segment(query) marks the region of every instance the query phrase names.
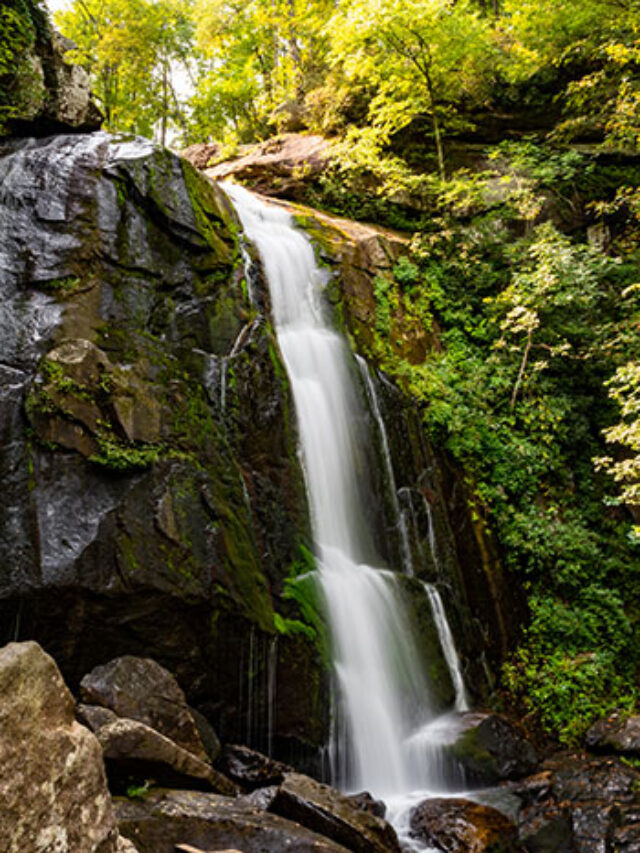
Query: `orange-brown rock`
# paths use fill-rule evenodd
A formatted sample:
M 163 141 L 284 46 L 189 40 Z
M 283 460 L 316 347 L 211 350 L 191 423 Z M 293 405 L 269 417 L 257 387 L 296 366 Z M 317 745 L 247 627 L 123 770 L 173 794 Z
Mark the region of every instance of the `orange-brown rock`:
M 243 152 L 242 156 L 226 161 L 206 170 L 206 174 L 218 181 L 232 177 L 241 182 L 247 184 L 257 192 L 276 197 L 283 197 L 301 199 L 306 185 L 324 171 L 329 160 L 330 143 L 322 136 L 291 133 L 278 136 Z
M 460 798 L 434 798 L 423 802 L 413 810 L 410 820 L 411 832 L 412 836 L 447 853 L 519 853 L 523 849 L 520 845 L 515 824 L 501 812 L 491 807 Z

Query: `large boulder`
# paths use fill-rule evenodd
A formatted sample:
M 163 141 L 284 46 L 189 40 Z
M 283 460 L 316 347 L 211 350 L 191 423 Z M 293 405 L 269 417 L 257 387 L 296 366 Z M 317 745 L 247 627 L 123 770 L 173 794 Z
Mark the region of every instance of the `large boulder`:
M 491 807 L 460 798 L 434 798 L 423 802 L 412 811 L 410 817 L 410 832 L 411 836 L 446 853 L 521 853 L 522 849 L 515 824 L 501 812 Z
M 186 700 L 184 693 L 171 673 L 154 660 L 127 655 L 113 660 L 104 665 L 96 667 L 82 679 L 80 686 L 81 696 L 86 703 L 100 706 L 112 710 L 116 715 L 143 723 L 160 733 L 202 761 L 206 761 L 208 756 L 201 739 L 196 722 Z
M 110 780 L 116 787 L 120 780 L 131 777 L 141 779 L 151 778 L 162 784 L 170 784 L 177 787 L 202 787 L 230 796 L 237 794 L 237 788 L 233 783 L 206 763 L 145 724 L 129 719 L 118 719 L 99 728 L 95 733 L 104 753 Z
M 299 823 L 343 845 L 356 853 L 400 853 L 400 847 L 395 831 L 386 821 L 367 810 L 360 808 L 358 803 L 329 786 L 297 773 L 287 773 L 268 806 L 269 811 Z
M 58 853 L 116 853 L 119 849 L 118 834 L 105 776 L 101 750 L 96 737 L 74 720 L 74 701 L 53 660 L 35 642 L 10 643 L 0 650 L 0 823 L 2 829 L 2 849 L 8 853 L 25 853 L 29 851 L 54 851 Z
M 492 784 L 500 781 L 517 779 L 533 773 L 539 764 L 535 748 L 520 725 L 506 717 L 495 713 L 484 713 L 470 712 L 460 715 L 458 721 L 459 733 L 453 742 L 445 747 L 445 752 L 461 765 L 470 784 Z
M 168 791 L 156 790 L 140 800 L 116 800 L 115 805 L 121 834 L 135 842 L 139 853 L 174 853 L 175 846 L 185 844 L 207 853 L 234 848 L 246 853 L 291 853 L 347 853 L 348 849 L 296 823 L 219 795 L 184 791 Z
M 302 199 L 308 186 L 327 168 L 330 156 L 330 143 L 321 136 L 296 133 L 286 133 L 241 152 L 240 156 L 223 162 L 208 169 L 206 173 L 216 180 L 233 178 L 249 186 L 256 191 L 277 197 Z M 199 151 L 183 152 L 185 156 L 198 158 L 195 162 L 200 162 Z

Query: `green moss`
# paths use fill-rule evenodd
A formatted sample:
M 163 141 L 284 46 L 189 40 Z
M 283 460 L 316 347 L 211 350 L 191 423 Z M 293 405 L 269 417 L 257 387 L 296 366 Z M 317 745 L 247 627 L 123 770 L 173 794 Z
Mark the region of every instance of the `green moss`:
M 128 472 L 147 468 L 158 461 L 166 450 L 163 446 L 154 444 L 132 443 L 118 440 L 111 436 L 105 436 L 97 435 L 97 440 L 99 447 L 99 452 L 91 456 L 89 461 L 108 469 L 119 472 Z
M 81 281 L 80 277 L 70 276 L 53 279 L 41 283 L 41 288 L 46 291 L 54 293 L 61 296 L 68 296 L 77 290 L 81 286 Z

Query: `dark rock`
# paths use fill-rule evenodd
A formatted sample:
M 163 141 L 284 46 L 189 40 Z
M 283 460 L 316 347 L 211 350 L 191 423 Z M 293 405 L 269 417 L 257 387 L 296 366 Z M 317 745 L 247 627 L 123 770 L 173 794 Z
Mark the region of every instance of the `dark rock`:
M 491 784 L 499 781 L 517 779 L 533 772 L 538 765 L 538 759 L 535 749 L 520 726 L 500 714 L 467 713 L 460 717 L 461 732 L 453 744 L 446 747 L 446 751 L 454 757 L 463 767 L 470 783 Z
M 246 789 L 251 790 L 280 784 L 287 773 L 294 769 L 287 765 L 269 758 L 257 751 L 245 746 L 235 745 L 225 745 L 216 763 L 216 767 L 235 782 Z
M 522 808 L 518 817 L 520 837 L 528 850 L 534 853 L 553 853 L 557 850 L 581 853 L 607 853 L 614 850 L 634 850 L 634 845 L 640 838 L 639 814 L 637 804 L 640 772 L 616 759 L 596 759 L 582 755 L 562 755 L 546 761 L 542 772 L 520 782 L 511 789 L 522 801 Z M 620 838 L 620 847 L 615 846 L 614 839 Z
M 550 807 L 542 810 L 531 809 L 519 822 L 519 836 L 525 849 L 531 853 L 571 853 L 574 849 L 571 814 L 568 809 L 556 807 Z
M 256 276 L 256 304 L 243 292 L 236 221 L 223 194 L 188 163 L 148 142 L 99 134 L 2 141 L 0 158 L 0 475 L 6 487 L 0 510 L 0 638 L 36 638 L 54 655 L 74 690 L 88 669 L 123 654 L 152 656 L 175 673 L 193 705 L 206 709 L 220 735 L 229 741 L 247 735 L 250 712 L 253 743 L 267 743 L 266 671 L 274 635 L 273 611 L 282 582 L 301 559 L 300 543 L 309 543 L 309 523 L 288 387 L 269 323 L 257 315 L 269 302 Z M 273 739 L 305 744 L 309 752 L 326 739 L 326 675 L 314 643 L 302 636 L 280 639 L 276 671 L 277 691 L 286 701 L 274 721 Z M 221 385 L 226 384 L 226 411 L 221 400 Z
M 394 829 L 385 821 L 368 811 L 364 811 L 349 798 L 329 786 L 297 773 L 287 773 L 268 810 L 299 823 L 333 840 L 358 853 L 390 853 L 401 850 Z
M 99 728 L 96 733 L 106 761 L 110 780 L 132 777 L 141 778 L 151 777 L 161 784 L 169 784 L 182 787 L 205 787 L 223 795 L 232 796 L 238 792 L 233 783 L 206 763 L 147 725 L 131 719 L 118 719 Z
M 154 660 L 129 656 L 122 656 L 94 669 L 83 678 L 80 685 L 81 696 L 86 703 L 102 706 L 111 710 L 120 717 L 141 722 L 154 729 L 201 760 L 206 761 L 208 757 L 200 736 L 197 726 L 184 694 L 174 677 Z
M 278 785 L 273 785 L 268 787 L 258 788 L 238 798 L 238 802 L 254 808 L 267 811 L 278 793 Z
M 619 825 L 613 830 L 613 849 L 618 853 L 640 853 L 640 807 L 636 806 L 620 808 Z
M 553 794 L 560 801 L 582 802 L 587 801 L 597 801 L 623 803 L 631 803 L 636 799 L 640 773 L 634 768 L 616 759 L 590 759 L 578 756 L 569 756 L 546 762 L 545 767 L 551 769 L 553 776 Z
M 100 748 L 95 736 L 74 720 L 74 701 L 54 662 L 35 642 L 9 644 L 0 650 L 0 823 L 2 829 L 2 849 L 9 851 L 55 851 L 59 853 L 117 853 L 118 835 L 106 781 Z
M 121 833 L 135 843 L 140 853 L 173 853 L 176 844 L 187 844 L 209 853 L 235 847 L 245 853 L 290 853 L 347 853 L 347 849 L 297 824 L 274 815 L 240 805 L 235 801 L 218 795 L 183 791 L 158 791 L 150 792 L 143 800 L 132 801 L 116 800 L 115 807 Z
M 386 805 L 383 801 L 375 799 L 370 793 L 365 791 L 347 797 L 357 808 L 370 813 L 379 818 L 384 818 L 386 813 Z
M 446 853 L 521 853 L 522 849 L 515 824 L 498 810 L 463 799 L 453 798 L 435 798 L 423 802 L 412 811 L 410 818 L 411 835 L 429 845 L 435 846 Z
M 616 713 L 599 721 L 590 727 L 585 736 L 585 743 L 591 749 L 598 752 L 607 752 L 620 753 L 631 756 L 640 757 L 640 716 L 628 717 Z
M 214 762 L 220 754 L 221 748 L 221 743 L 213 727 L 206 717 L 194 708 L 190 707 L 189 711 L 193 719 L 203 745 L 208 757 L 209 761 Z

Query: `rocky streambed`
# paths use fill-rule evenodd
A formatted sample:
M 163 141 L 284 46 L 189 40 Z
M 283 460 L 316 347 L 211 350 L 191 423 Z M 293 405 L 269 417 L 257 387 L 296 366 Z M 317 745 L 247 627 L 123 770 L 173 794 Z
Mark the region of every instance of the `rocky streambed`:
M 3 848 L 10 853 L 33 851 L 121 853 L 205 853 L 232 850 L 254 853 L 289 851 L 392 853 L 405 849 L 385 817 L 386 806 L 364 792 L 350 797 L 246 746 L 222 744 L 209 721 L 189 705 L 175 678 L 152 659 L 123 656 L 93 670 L 81 680 L 80 695 L 74 699 L 54 662 L 35 642 L 11 643 L 0 650 L 0 767 L 0 823 L 3 828 Z M 470 796 L 432 797 L 414 806 L 409 817 L 412 843 L 451 853 L 503 851 L 541 853 L 615 851 L 634 853 L 640 846 L 639 771 L 619 755 L 562 754 L 540 761 L 518 725 L 499 715 L 475 714 L 463 722 L 456 748 L 461 762 L 478 781 L 482 772 L 493 787 L 475 790 Z M 625 755 L 640 755 L 640 742 L 624 740 Z M 637 720 L 618 722 L 620 727 L 637 729 Z

